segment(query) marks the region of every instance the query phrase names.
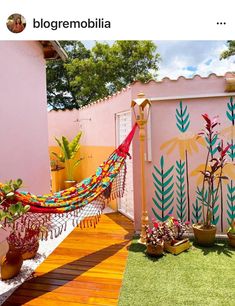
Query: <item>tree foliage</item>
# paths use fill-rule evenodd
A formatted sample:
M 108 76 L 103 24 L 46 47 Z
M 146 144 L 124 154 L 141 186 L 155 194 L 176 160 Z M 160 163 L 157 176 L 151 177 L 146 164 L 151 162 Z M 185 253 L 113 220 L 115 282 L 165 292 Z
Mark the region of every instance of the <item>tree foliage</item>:
M 235 40 L 232 40 L 228 41 L 228 49 L 223 52 L 222 53 L 220 57 L 220 59 L 225 59 L 230 57 L 234 55 L 235 55 Z
M 62 62 L 61 60 L 48 62 L 47 69 L 47 85 L 48 105 L 54 109 L 67 109 L 78 108 L 91 102 L 114 93 L 127 85 L 137 79 L 144 82 L 156 77 L 160 57 L 156 50 L 157 48 L 152 41 L 115 41 L 111 46 L 107 43 L 96 42 L 94 46 L 91 50 L 87 49 L 80 41 L 61 41 L 60 44 L 66 51 L 68 55 L 67 62 Z

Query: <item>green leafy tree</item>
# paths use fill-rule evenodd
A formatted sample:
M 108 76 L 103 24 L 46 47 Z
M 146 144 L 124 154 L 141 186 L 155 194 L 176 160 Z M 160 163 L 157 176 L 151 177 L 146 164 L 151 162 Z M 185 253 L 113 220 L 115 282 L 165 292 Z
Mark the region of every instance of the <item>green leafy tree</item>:
M 68 59 L 65 63 L 61 60 L 53 61 L 47 61 L 47 101 L 49 106 L 54 109 L 70 109 L 78 107 L 76 100 L 76 96 L 74 91 L 71 87 L 70 83 L 71 79 L 64 64 L 70 64 L 73 59 L 78 58 L 82 60 L 90 57 L 90 51 L 86 49 L 84 45 L 79 41 L 60 41 L 61 46 L 64 48 L 68 55 Z
M 91 102 L 116 92 L 135 80 L 146 81 L 156 77 L 160 57 L 156 50 L 157 48 L 152 41 L 115 41 L 111 46 L 107 43 L 96 42 L 94 46 L 91 50 L 86 49 L 84 45 L 79 41 L 60 41 L 62 47 L 67 51 L 68 59 L 66 62 L 59 61 L 48 63 L 47 70 L 47 78 L 48 104 L 54 109 L 67 109 L 78 108 Z
M 231 40 L 227 42 L 228 44 L 228 49 L 222 52 L 221 57 L 220 55 L 220 59 L 225 59 L 230 57 L 234 55 L 235 55 L 235 40 Z

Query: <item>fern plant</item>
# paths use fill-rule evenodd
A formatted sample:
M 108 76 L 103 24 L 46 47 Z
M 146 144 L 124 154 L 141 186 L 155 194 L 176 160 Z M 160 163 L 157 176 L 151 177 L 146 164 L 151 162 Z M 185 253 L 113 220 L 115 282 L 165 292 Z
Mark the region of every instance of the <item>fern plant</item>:
M 61 151 L 60 155 L 55 152 L 52 153 L 60 162 L 65 164 L 66 172 L 66 177 L 68 181 L 73 181 L 74 179 L 74 170 L 80 163 L 81 159 L 76 160 L 74 161 L 76 155 L 80 148 L 80 140 L 82 133 L 83 132 L 79 132 L 70 143 L 67 138 L 64 136 L 62 136 L 61 140 L 60 140 L 55 137 L 55 139 L 58 144 Z

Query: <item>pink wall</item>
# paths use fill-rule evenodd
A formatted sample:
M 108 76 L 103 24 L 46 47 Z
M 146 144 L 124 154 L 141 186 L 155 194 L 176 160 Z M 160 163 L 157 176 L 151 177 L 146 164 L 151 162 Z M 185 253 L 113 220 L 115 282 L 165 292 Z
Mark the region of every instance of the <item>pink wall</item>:
M 112 97 L 82 109 L 80 111 L 52 112 L 48 113 L 49 121 L 49 145 L 55 145 L 54 136 L 61 136 L 62 134 L 73 137 L 80 128 L 83 131 L 82 144 L 88 146 L 115 146 L 115 114 L 119 112 L 129 110 L 131 100 L 136 98 L 139 92 L 144 92 L 146 97 L 152 99 L 152 115 L 151 113 L 152 124 L 151 128 L 152 134 L 151 145 L 152 143 L 152 161 L 146 163 L 147 205 L 148 203 L 149 218 L 153 217 L 152 210 L 153 206 L 154 189 L 152 173 L 153 173 L 153 166 L 159 166 L 159 160 L 162 154 L 165 156 L 165 166 L 168 167 L 176 162 L 178 158 L 178 150 L 170 155 L 166 155 L 166 150 L 160 150 L 162 143 L 178 135 L 175 119 L 175 115 L 176 109 L 179 105 L 180 99 L 187 106 L 190 113 L 190 133 L 197 133 L 200 129 L 202 124 L 201 113 L 207 112 L 213 115 L 220 115 L 224 127 L 229 124 L 226 120 L 226 106 L 229 99 L 229 94 L 224 93 L 225 83 L 225 76 L 220 77 L 213 74 L 204 79 L 197 75 L 192 79 L 186 79 L 182 76 L 177 80 L 171 80 L 166 78 L 159 82 L 152 81 L 146 84 L 142 84 L 139 82 L 134 83 L 126 90 Z M 141 208 L 139 156 L 138 131 L 133 142 L 133 168 L 134 190 L 134 206 L 135 228 L 140 229 Z M 190 171 L 196 167 L 199 162 L 203 161 L 205 150 L 202 148 L 198 155 L 194 154 L 190 159 Z M 190 177 L 192 184 L 190 191 L 191 206 L 195 199 L 195 191 L 196 177 Z M 224 227 L 227 221 L 224 213 Z M 77 118 L 79 122 L 74 122 Z
M 157 98 L 152 101 L 151 121 L 152 121 L 151 127 L 152 135 L 151 143 L 152 147 L 152 162 L 146 162 L 146 173 L 147 201 L 149 217 L 153 218 L 152 207 L 160 213 L 153 203 L 153 198 L 156 198 L 152 174 L 154 171 L 153 165 L 159 167 L 160 157 L 163 155 L 165 159 L 165 167 L 168 168 L 176 162 L 179 158 L 179 152 L 176 148 L 170 155 L 166 154 L 166 150 L 159 149 L 163 143 L 179 135 L 179 130 L 177 132 L 175 115 L 176 109 L 179 105 L 181 99 L 184 105 L 188 107 L 188 111 L 190 114 L 190 133 L 196 134 L 202 127 L 203 122 L 201 116 L 204 112 L 213 115 L 219 115 L 222 129 L 230 125 L 226 116 L 227 103 L 229 102 L 229 96 L 235 93 L 228 94 L 224 92 L 225 88 L 225 77 L 219 77 L 213 74 L 206 78 L 202 78 L 197 76 L 192 79 L 186 79 L 183 77 L 173 81 L 167 78 L 161 82 L 157 82 L 152 81 L 146 84 L 135 83 L 132 88 L 132 98 L 135 98 L 139 92 L 144 92 L 147 98 Z M 140 182 L 139 153 L 138 141 L 134 143 L 134 181 L 135 221 L 136 228 L 140 229 L 141 209 L 140 194 L 139 190 Z M 205 149 L 198 145 L 199 152 L 189 156 L 189 173 L 201 163 L 205 162 Z M 191 214 L 192 212 L 192 204 L 195 204 L 196 196 L 196 177 L 190 176 L 190 196 Z M 227 226 L 227 218 L 226 187 L 224 187 L 224 194 L 223 231 L 225 231 Z M 174 198 L 174 215 L 176 215 L 176 192 Z M 220 218 L 217 225 L 219 232 L 221 229 L 221 218 Z M 221 217 L 221 210 L 219 209 L 216 216 Z M 233 75 L 228 73 L 226 76 Z M 173 190 L 176 191 L 176 185 Z
M 1 141 L 0 160 L 0 181 L 3 182 L 10 179 L 22 178 L 24 183 L 23 189 L 30 191 L 37 194 L 48 192 L 50 187 L 50 172 L 48 150 L 48 135 L 47 112 L 46 89 L 46 78 L 45 63 L 42 48 L 39 42 L 29 41 L 0 41 L 0 65 L 1 69 L 0 96 L 0 137 Z
M 60 137 L 63 135 L 71 139 L 75 136 L 77 132 L 81 130 L 83 132 L 81 140 L 81 144 L 87 146 L 115 146 L 115 114 L 122 111 L 128 110 L 131 97 L 131 91 L 130 88 L 116 95 L 111 98 L 103 100 L 99 103 L 88 106 L 80 110 L 66 111 L 52 111 L 48 113 L 49 135 L 49 146 L 55 146 L 56 144 L 54 137 Z

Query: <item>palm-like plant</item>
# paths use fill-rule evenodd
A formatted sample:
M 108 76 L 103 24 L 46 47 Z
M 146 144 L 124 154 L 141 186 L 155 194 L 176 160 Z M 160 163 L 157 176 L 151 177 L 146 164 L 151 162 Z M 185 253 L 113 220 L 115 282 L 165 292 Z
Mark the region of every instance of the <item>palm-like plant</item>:
M 52 153 L 60 162 L 65 164 L 66 170 L 66 176 L 68 181 L 73 181 L 74 179 L 74 170 L 80 163 L 81 159 L 75 160 L 74 159 L 76 155 L 80 148 L 80 140 L 82 133 L 83 132 L 79 132 L 70 143 L 67 138 L 64 136 L 62 136 L 61 140 L 55 137 L 55 139 L 58 144 L 62 153 L 58 154 L 55 152 Z

